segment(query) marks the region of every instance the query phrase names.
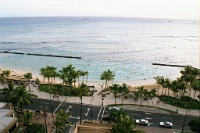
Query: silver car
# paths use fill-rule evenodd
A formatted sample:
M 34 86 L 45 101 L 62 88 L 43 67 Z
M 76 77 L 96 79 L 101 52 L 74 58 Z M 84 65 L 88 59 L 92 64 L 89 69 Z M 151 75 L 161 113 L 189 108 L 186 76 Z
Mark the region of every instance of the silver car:
M 163 127 L 173 127 L 173 123 L 171 122 L 166 121 L 164 122 L 160 122 L 159 125 Z
M 144 125 L 148 125 L 149 124 L 148 120 L 144 119 L 136 119 L 136 124 Z
M 121 108 L 115 107 L 109 107 L 109 111 L 119 111 L 120 109 Z

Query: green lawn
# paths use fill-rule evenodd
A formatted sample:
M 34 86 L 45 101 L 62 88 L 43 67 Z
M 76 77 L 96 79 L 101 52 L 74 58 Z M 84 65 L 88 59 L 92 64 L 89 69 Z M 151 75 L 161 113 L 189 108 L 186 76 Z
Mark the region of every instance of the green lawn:
M 69 96 L 77 96 L 76 92 L 76 88 L 71 88 L 68 86 L 64 86 L 64 89 L 63 86 L 59 84 L 55 85 L 50 85 L 50 89 L 49 90 L 49 85 L 47 84 L 42 84 L 38 87 L 40 91 L 48 93 L 52 92 L 51 93 L 51 94 L 55 94 Z M 86 96 L 90 94 L 88 94 L 83 94 L 83 96 Z

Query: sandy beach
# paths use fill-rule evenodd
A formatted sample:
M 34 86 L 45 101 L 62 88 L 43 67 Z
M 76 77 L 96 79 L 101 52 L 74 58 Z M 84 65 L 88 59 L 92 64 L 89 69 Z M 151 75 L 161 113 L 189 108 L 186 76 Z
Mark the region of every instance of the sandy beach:
M 144 86 L 145 89 L 150 89 L 159 88 L 157 87 L 161 85 L 156 84 L 156 82 L 153 78 L 152 80 L 150 80 L 147 82 L 138 81 L 135 85 L 135 83 L 125 82 L 117 82 L 113 81 L 113 83 L 115 83 L 119 84 L 126 83 L 129 87 L 130 85 L 130 90 L 133 91 L 134 91 L 136 87 Z M 0 66 L 0 70 L 2 71 L 6 70 L 10 70 L 11 74 L 10 72 L 10 76 L 22 76 L 30 71 L 26 71 L 21 69 L 8 69 Z M 105 82 L 99 79 L 99 81 L 97 82 L 92 82 L 88 81 L 88 85 L 90 86 L 90 85 L 92 86 L 93 85 L 98 88 L 101 88 L 101 85 Z M 43 76 L 35 73 L 32 73 L 33 80 L 35 80 L 37 77 L 42 83 L 44 79 L 45 78 L 41 77 Z M 56 78 L 56 83 L 62 83 L 62 80 L 58 78 Z M 45 79 L 45 82 L 47 82 L 47 79 Z

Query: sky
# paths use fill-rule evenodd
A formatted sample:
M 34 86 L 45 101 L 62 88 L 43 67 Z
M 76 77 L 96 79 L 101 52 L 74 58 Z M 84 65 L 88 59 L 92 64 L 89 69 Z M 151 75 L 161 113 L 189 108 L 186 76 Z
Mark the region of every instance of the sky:
M 97 16 L 118 17 L 135 17 L 158 18 L 181 19 L 200 19 L 200 0 L 0 0 L 0 17 L 20 17 L 43 16 Z

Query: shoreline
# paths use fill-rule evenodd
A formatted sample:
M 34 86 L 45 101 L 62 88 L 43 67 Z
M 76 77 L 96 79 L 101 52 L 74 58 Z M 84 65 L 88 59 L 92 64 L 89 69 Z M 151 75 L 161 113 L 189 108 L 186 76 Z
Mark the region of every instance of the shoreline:
M 150 80 L 143 80 L 145 81 L 139 80 L 133 82 L 135 83 L 125 82 L 113 81 L 113 83 L 120 84 L 125 83 L 129 86 L 131 90 L 135 90 L 137 86 L 138 87 L 144 86 L 145 89 L 151 89 L 160 87 L 161 86 L 155 83 L 157 82 L 153 79 L 148 79 Z M 13 75 L 22 76 L 27 73 L 29 72 L 21 69 L 10 69 L 0 66 L 1 71 L 5 70 L 9 70 L 11 71 L 10 75 Z M 87 84 L 90 86 L 94 85 L 96 89 L 102 89 L 101 85 L 105 82 L 100 80 L 98 82 L 96 81 L 92 82 L 94 81 L 89 81 Z M 42 82 L 43 82 L 43 78 L 42 75 L 41 75 L 34 73 L 30 72 L 32 73 L 32 77 L 34 77 L 31 79 L 35 80 L 37 78 Z M 56 78 L 56 83 L 63 83 L 61 82 L 63 81 L 58 78 Z M 47 82 L 47 79 L 45 79 L 45 82 Z M 111 82 L 110 83 L 111 85 Z

